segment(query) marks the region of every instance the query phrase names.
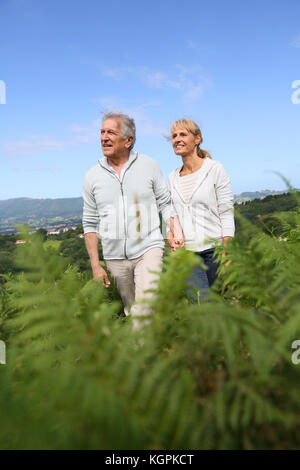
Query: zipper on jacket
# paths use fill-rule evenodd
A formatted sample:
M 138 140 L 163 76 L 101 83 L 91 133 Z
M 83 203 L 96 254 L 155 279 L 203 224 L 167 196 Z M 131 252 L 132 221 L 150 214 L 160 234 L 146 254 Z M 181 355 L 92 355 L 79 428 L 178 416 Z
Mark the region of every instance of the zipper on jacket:
M 121 191 L 122 197 L 123 207 L 123 211 L 124 229 L 124 233 L 125 237 L 124 244 L 124 255 L 127 260 L 126 246 L 127 236 L 127 235 L 125 219 L 125 207 L 124 200 L 123 185 L 123 181 L 120 181 L 119 179 Z M 125 174 L 124 172 L 123 179 Z M 126 170 L 125 171 L 126 173 Z
M 136 157 L 125 170 L 123 176 L 122 181 L 111 171 L 99 162 L 102 168 L 103 168 L 114 176 L 118 181 L 119 182 L 122 196 L 123 208 L 124 229 L 125 240 L 124 241 L 124 256 L 127 260 L 128 259 L 126 250 L 127 248 L 127 234 L 125 218 L 125 206 L 124 201 L 123 184 L 124 178 L 127 171 L 132 165 L 135 161 L 137 159 L 138 153 L 136 153 Z
M 137 152 L 136 157 L 131 163 L 125 170 L 123 176 L 122 180 L 121 182 L 118 178 L 120 185 L 122 197 L 123 207 L 123 211 L 124 229 L 125 238 L 124 243 L 124 255 L 126 259 L 128 259 L 127 254 L 127 233 L 125 217 L 125 206 L 124 199 L 123 184 L 126 172 L 127 172 L 136 159 L 138 155 L 138 153 Z

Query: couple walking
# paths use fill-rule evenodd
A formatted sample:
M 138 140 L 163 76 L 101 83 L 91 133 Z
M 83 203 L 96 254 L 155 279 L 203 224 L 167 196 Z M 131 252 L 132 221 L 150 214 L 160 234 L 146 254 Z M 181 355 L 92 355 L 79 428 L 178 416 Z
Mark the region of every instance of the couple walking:
M 234 237 L 233 197 L 230 179 L 221 163 L 213 160 L 208 152 L 200 148 L 202 141 L 201 131 L 195 122 L 189 119 L 181 119 L 171 124 L 171 140 L 175 154 L 182 157 L 182 166 L 170 173 L 166 186 L 159 166 L 154 159 L 133 150 L 136 133 L 134 120 L 125 114 L 109 112 L 103 116 L 101 132 L 101 146 L 104 157 L 92 168 L 86 174 L 83 187 L 83 224 L 86 247 L 89 255 L 94 278 L 102 278 L 106 288 L 110 284 L 107 273 L 99 263 L 98 250 L 98 237 L 101 238 L 104 258 L 107 268 L 116 284 L 123 302 L 125 314 L 137 317 L 150 313 L 138 302 L 148 298 L 151 294 L 145 291 L 154 287 L 153 282 L 161 269 L 164 245 L 164 241 L 160 228 L 159 211 L 167 227 L 167 240 L 173 252 L 184 244 L 186 249 L 194 251 L 203 261 L 208 270 L 196 266 L 191 279 L 193 285 L 203 293 L 216 280 L 218 264 L 215 262 L 213 246 L 217 243 L 226 245 L 226 239 Z

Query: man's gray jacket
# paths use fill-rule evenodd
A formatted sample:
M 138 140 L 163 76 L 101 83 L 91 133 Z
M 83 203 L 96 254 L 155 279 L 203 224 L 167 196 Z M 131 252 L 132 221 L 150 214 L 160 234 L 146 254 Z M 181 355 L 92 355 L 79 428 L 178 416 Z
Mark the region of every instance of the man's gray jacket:
M 133 259 L 140 256 L 153 247 L 164 247 L 164 242 L 160 227 L 159 211 L 161 211 L 164 222 L 174 215 L 171 211 L 171 198 L 160 169 L 155 160 L 147 156 L 131 151 L 129 158 L 129 163 L 124 173 L 121 181 L 113 171 L 106 157 L 99 160 L 98 164 L 90 169 L 85 176 L 83 188 L 83 223 L 84 233 L 97 232 L 101 239 L 104 259 Z

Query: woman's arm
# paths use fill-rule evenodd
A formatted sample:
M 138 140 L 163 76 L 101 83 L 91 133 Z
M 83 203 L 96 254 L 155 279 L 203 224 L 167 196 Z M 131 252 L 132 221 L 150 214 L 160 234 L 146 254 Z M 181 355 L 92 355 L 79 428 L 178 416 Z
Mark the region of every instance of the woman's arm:
M 216 172 L 215 188 L 219 215 L 221 223 L 222 229 L 222 234 L 224 242 L 230 238 L 234 237 L 235 230 L 234 215 L 234 201 L 231 184 L 230 178 L 223 165 L 219 163 Z

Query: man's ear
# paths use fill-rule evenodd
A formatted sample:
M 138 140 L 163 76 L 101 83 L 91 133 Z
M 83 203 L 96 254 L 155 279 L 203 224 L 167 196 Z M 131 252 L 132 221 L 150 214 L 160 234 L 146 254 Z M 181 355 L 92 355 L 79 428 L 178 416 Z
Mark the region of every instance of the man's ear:
M 128 136 L 125 143 L 125 147 L 129 149 L 131 146 L 133 142 L 133 138 L 131 135 L 129 138 Z

